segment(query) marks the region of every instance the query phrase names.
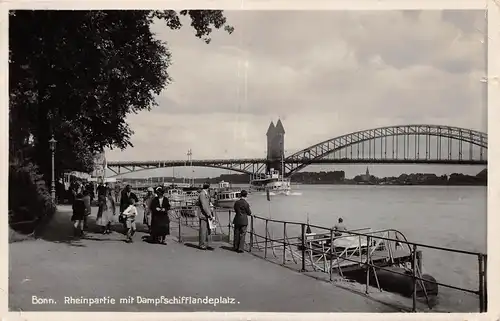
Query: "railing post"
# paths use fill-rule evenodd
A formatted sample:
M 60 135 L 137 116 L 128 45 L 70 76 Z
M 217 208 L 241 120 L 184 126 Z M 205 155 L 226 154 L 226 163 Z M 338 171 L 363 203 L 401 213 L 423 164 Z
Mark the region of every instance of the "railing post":
M 230 244 L 231 240 L 231 213 L 232 213 L 231 209 L 229 209 L 228 214 L 228 241 Z
M 481 254 L 479 254 L 478 257 L 478 268 L 479 288 L 479 306 L 480 312 L 484 312 L 484 291 L 483 264 L 483 258 Z
M 301 223 L 301 235 L 302 249 L 301 247 L 302 255 L 302 263 L 301 272 L 305 272 L 306 271 L 305 266 L 306 246 L 306 242 L 305 229 L 306 231 L 305 224 L 303 223 Z
M 283 228 L 283 265 L 287 264 L 286 263 L 286 232 L 286 222 L 283 222 L 284 227 Z
M 267 258 L 267 254 L 268 240 L 268 219 L 266 219 L 265 222 L 265 241 L 264 258 Z
M 487 282 L 487 255 L 483 255 L 483 263 L 484 261 L 483 268 L 484 273 L 483 276 L 483 281 L 484 285 L 483 289 L 484 295 L 484 311 L 487 312 L 488 310 L 488 306 L 487 301 L 488 301 Z
M 329 263 L 329 278 L 330 282 L 332 281 L 333 267 L 333 250 L 334 246 L 333 241 L 333 229 L 330 229 L 330 258 Z
M 254 219 L 253 215 L 251 216 L 250 217 L 250 241 L 249 252 L 251 252 L 253 245 L 254 228 Z
M 413 247 L 412 256 L 412 262 L 411 266 L 412 270 L 413 286 L 412 301 L 413 301 L 412 308 L 412 312 L 416 312 L 417 308 L 416 308 L 417 288 L 416 272 L 417 264 L 417 247 L 414 243 Z
M 369 285 L 370 277 L 369 279 L 370 269 L 370 243 L 371 241 L 370 236 L 367 236 L 367 248 L 366 267 L 366 280 L 365 293 L 368 294 L 369 292 Z M 359 247 L 360 255 L 361 256 L 362 249 L 362 245 L 360 242 L 360 249 Z

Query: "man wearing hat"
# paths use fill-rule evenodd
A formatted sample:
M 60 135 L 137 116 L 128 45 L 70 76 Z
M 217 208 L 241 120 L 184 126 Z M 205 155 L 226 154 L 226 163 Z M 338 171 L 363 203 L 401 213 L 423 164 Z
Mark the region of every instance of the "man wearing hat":
M 203 188 L 199 195 L 198 201 L 199 213 L 199 248 L 202 250 L 213 250 L 213 248 L 209 246 L 210 240 L 209 236 L 210 230 L 209 225 L 209 221 L 213 219 L 213 216 L 210 204 L 210 198 L 209 191 L 210 183 L 204 183 Z
M 252 214 L 250 207 L 246 199 L 248 194 L 246 190 L 242 190 L 240 193 L 240 199 L 235 202 L 234 205 L 235 215 L 233 220 L 234 230 L 234 237 L 233 250 L 239 253 L 244 253 L 245 239 L 248 223 L 248 216 Z
M 170 205 L 167 197 L 164 197 L 164 191 L 163 187 L 156 187 L 156 197 L 152 200 L 150 205 L 152 217 L 151 226 L 151 235 L 154 242 L 160 243 L 166 245 L 166 235 L 170 235 L 170 222 L 169 215 Z

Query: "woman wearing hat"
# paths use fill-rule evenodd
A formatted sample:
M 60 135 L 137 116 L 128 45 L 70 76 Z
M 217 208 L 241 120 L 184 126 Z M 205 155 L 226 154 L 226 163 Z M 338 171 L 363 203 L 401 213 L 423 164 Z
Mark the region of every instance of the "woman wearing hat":
M 150 206 L 152 201 L 156 196 L 152 187 L 148 187 L 147 194 L 145 195 L 143 205 L 144 203 L 144 211 L 143 224 L 147 225 L 148 227 L 149 233 L 151 233 L 151 208 Z
M 168 212 L 170 209 L 170 205 L 168 199 L 164 196 L 164 192 L 163 187 L 157 187 L 156 192 L 157 196 L 153 199 L 150 205 L 151 212 L 152 216 L 151 227 L 151 235 L 154 242 L 158 242 L 162 244 L 166 244 L 166 235 L 170 235 L 170 222 Z

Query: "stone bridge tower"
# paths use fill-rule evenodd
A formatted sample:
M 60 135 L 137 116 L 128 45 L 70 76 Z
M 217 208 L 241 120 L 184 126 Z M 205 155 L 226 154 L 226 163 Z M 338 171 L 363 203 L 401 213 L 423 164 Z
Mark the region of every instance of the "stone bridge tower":
M 278 170 L 281 174 L 282 168 L 281 160 L 285 157 L 284 148 L 284 139 L 285 131 L 282 123 L 280 119 L 279 119 L 275 126 L 273 122 L 270 123 L 267 133 L 266 132 L 267 138 L 267 172 L 269 172 L 271 168 Z

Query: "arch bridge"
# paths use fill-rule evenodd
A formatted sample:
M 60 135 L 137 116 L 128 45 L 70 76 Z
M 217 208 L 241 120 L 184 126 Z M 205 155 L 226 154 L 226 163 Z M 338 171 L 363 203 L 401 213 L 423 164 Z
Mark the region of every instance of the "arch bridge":
M 438 125 L 403 125 L 376 128 L 355 132 L 329 139 L 304 149 L 284 158 L 284 176 L 289 176 L 312 164 L 444 164 L 467 165 L 487 165 L 487 134 L 479 131 L 457 127 Z M 132 172 L 157 168 L 184 166 L 188 164 L 193 166 L 219 168 L 254 175 L 264 175 L 270 163 L 276 163 L 276 159 L 253 158 L 251 159 L 233 159 L 193 160 L 188 162 L 183 160 L 141 161 L 132 162 L 128 161 L 111 161 L 107 163 L 107 168 L 117 176 Z

